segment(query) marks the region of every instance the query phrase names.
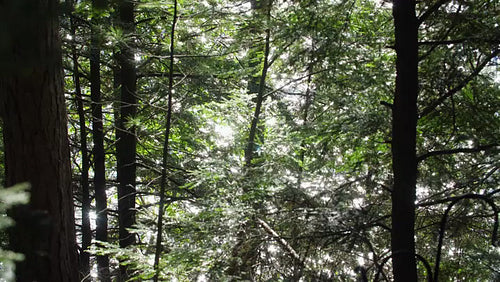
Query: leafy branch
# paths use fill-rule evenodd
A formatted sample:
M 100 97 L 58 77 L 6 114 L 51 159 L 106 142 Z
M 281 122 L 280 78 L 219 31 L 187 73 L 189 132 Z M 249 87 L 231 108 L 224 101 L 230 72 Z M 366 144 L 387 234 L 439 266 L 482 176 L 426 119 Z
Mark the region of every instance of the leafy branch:
M 434 275 L 434 281 L 437 282 L 438 280 L 439 271 L 441 259 L 441 255 L 444 236 L 445 231 L 449 213 L 455 204 L 462 200 L 467 199 L 473 199 L 482 200 L 489 204 L 493 210 L 494 220 L 494 224 L 492 234 L 492 245 L 496 246 L 497 237 L 498 231 L 498 227 L 499 223 L 498 216 L 499 211 L 498 208 L 492 199 L 485 195 L 475 194 L 466 194 L 458 197 L 449 204 L 442 218 L 440 226 L 439 238 L 437 250 L 435 266 Z
M 421 118 L 427 115 L 433 111 L 446 100 L 458 92 L 462 89 L 484 69 L 490 61 L 492 59 L 500 54 L 500 49 L 495 49 L 491 54 L 486 57 L 476 68 L 476 69 L 459 84 L 448 92 L 444 94 L 431 104 L 422 110 L 419 116 Z
M 442 150 L 432 151 L 424 154 L 417 157 L 417 161 L 418 163 L 423 161 L 430 157 L 444 155 L 450 155 L 460 153 L 475 153 L 490 150 L 490 149 L 498 147 L 498 143 L 492 143 L 494 144 L 482 145 L 475 148 L 458 148 L 454 149 Z
M 417 20 L 417 24 L 420 25 L 432 14 L 435 12 L 443 5 L 450 0 L 441 0 L 437 2 L 421 15 Z

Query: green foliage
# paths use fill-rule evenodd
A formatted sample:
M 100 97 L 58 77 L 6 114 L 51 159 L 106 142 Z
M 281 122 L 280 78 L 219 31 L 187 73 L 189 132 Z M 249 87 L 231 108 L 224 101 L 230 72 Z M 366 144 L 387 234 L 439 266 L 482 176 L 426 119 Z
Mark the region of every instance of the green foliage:
M 14 272 L 15 262 L 23 259 L 23 255 L 7 250 L 6 251 L 8 239 L 7 229 L 15 224 L 11 218 L 7 214 L 8 210 L 16 205 L 28 203 L 28 192 L 29 184 L 19 184 L 9 188 L 0 188 L 0 238 L 2 238 L 2 243 L 0 246 L 0 278 L 4 281 L 14 281 Z
M 233 261 L 244 262 L 245 256 L 235 257 L 235 249 L 246 250 L 254 279 L 258 281 L 294 281 L 355 280 L 355 267 L 361 264 L 367 267 L 369 277 L 373 278 L 382 260 L 389 255 L 392 172 L 391 161 L 391 113 L 395 76 L 394 27 L 388 1 L 273 1 L 269 20 L 248 1 L 185 1 L 179 3 L 179 20 L 175 33 L 173 116 L 167 161 L 168 183 L 160 279 L 184 281 L 222 281 L 230 279 L 228 271 Z M 432 109 L 418 118 L 416 155 L 420 156 L 417 198 L 417 252 L 434 265 L 439 222 L 450 198 L 467 193 L 488 194 L 498 204 L 498 142 L 500 134 L 500 97 L 497 56 L 480 71 L 476 69 L 498 46 L 498 6 L 491 1 L 448 1 L 421 24 L 419 31 L 419 113 Z M 94 250 L 94 254 L 110 254 L 114 268 L 119 262 L 129 264 L 134 279 L 152 278 L 157 208 L 167 102 L 172 2 L 141 0 L 136 7 L 136 33 L 134 39 L 138 77 L 138 115 L 127 123 L 137 128 L 137 223 L 135 231 L 140 243 L 127 249 L 118 248 L 115 216 L 110 216 L 111 241 Z M 499 251 L 488 244 L 492 223 L 491 211 L 480 203 L 470 202 L 454 208 L 446 233 L 441 278 L 445 281 L 485 281 L 498 274 Z M 95 15 L 100 18 L 103 36 L 102 57 L 102 86 L 109 202 L 110 210 L 116 210 L 117 201 L 114 189 L 116 175 L 114 122 L 117 117 L 119 91 L 114 86 L 118 45 L 130 42 L 118 27 L 114 8 L 96 13 L 91 10 L 89 1 L 79 1 L 75 13 L 82 19 L 74 42 L 78 51 L 83 94 L 89 93 L 89 27 L 84 23 Z M 244 153 L 255 108 L 264 51 L 264 31 L 268 26 L 271 37 L 270 62 L 252 165 L 244 167 Z M 73 161 L 77 180 L 81 156 L 77 151 L 79 126 L 74 103 L 68 102 Z M 490 144 L 489 149 L 471 153 L 429 155 L 429 152 L 478 148 Z M 275 237 L 253 221 L 256 214 L 280 236 Z M 437 1 L 418 1 L 418 14 L 422 15 Z M 295 260 L 280 238 L 299 255 L 301 262 Z M 66 92 L 73 93 L 74 84 L 67 75 Z M 392 280 L 388 262 L 382 270 L 387 279 Z M 438 104 L 440 98 L 456 87 L 461 88 Z M 72 64 L 66 57 L 65 66 L 69 75 Z M 90 128 L 90 112 L 86 106 L 87 124 Z M 424 278 L 425 270 L 419 265 L 420 276 Z

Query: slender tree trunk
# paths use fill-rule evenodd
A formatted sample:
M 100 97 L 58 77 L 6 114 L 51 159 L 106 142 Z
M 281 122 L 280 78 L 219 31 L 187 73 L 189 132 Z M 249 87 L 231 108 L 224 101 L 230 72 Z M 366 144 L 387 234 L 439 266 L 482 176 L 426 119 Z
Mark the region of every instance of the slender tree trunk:
M 79 119 L 80 133 L 80 145 L 82 157 L 81 174 L 81 179 L 80 184 L 81 188 L 82 206 L 81 210 L 82 214 L 82 225 L 81 229 L 82 251 L 80 254 L 80 270 L 84 281 L 89 281 L 90 273 L 90 254 L 85 250 L 88 250 L 91 244 L 92 238 L 92 233 L 89 214 L 91 208 L 91 204 L 89 184 L 89 180 L 90 160 L 88 152 L 87 139 L 87 131 L 83 97 L 81 91 L 78 56 L 75 42 L 72 47 L 73 72 L 76 102 Z M 75 40 L 76 30 L 73 17 L 71 19 L 71 33 L 73 40 Z
M 17 281 L 79 281 L 75 234 L 71 180 L 71 172 L 67 131 L 66 107 L 64 98 L 58 18 L 57 10 L 59 2 L 55 0 L 10 0 L 0 2 L 0 24 L 3 33 L 0 48 L 0 110 L 4 125 L 4 132 L 6 171 L 6 184 L 11 185 L 22 182 L 31 182 L 31 195 L 29 205 L 15 209 L 13 213 L 17 223 L 12 233 L 10 244 L 14 250 L 25 254 L 25 260 L 16 266 Z
M 302 126 L 306 127 L 308 123 L 309 114 L 310 106 L 312 105 L 313 95 L 311 88 L 312 88 L 312 75 L 314 64 L 312 57 L 307 69 L 308 73 L 307 80 L 307 85 L 303 110 L 303 115 L 302 119 L 303 123 Z M 303 167 L 305 160 L 305 155 L 306 151 L 304 147 L 306 142 L 302 139 L 301 146 L 299 156 L 300 163 L 298 168 L 297 185 L 297 189 L 301 189 L 303 174 Z
M 394 0 L 393 5 L 393 13 L 395 29 L 395 46 L 397 55 L 396 64 L 396 87 L 393 107 L 392 134 L 392 152 L 394 183 L 392 194 L 392 223 L 391 242 L 394 280 L 408 282 L 417 281 L 414 232 L 417 167 L 416 152 L 417 102 L 418 88 L 418 48 L 417 41 L 418 29 L 415 8 L 415 0 Z
M 130 121 L 135 118 L 137 110 L 136 85 L 136 71 L 134 61 L 134 44 L 133 39 L 135 30 L 134 17 L 134 3 L 131 1 L 119 1 L 118 13 L 119 11 L 119 23 L 127 40 L 120 45 L 119 63 L 121 70 L 121 94 L 120 115 L 117 132 L 117 156 L 118 198 L 119 220 L 119 241 L 120 247 L 124 248 L 135 243 L 135 235 L 128 230 L 134 225 L 135 221 L 136 173 L 136 131 L 135 126 L 129 124 Z M 126 265 L 120 265 L 121 279 L 127 280 L 128 275 Z
M 263 67 L 258 86 L 259 86 L 257 94 L 255 110 L 254 111 L 254 115 L 251 122 L 251 125 L 246 149 L 245 150 L 245 166 L 250 167 L 252 163 L 254 157 L 254 153 L 256 145 L 255 139 L 256 139 L 258 128 L 258 124 L 260 119 L 260 115 L 264 98 L 265 86 L 265 81 L 267 76 L 268 66 L 268 61 L 270 45 L 270 30 L 268 27 L 265 32 L 266 34 L 264 52 Z M 249 89 L 250 93 L 254 88 L 250 84 Z M 272 8 L 268 7 L 267 9 L 269 10 Z
M 107 242 L 108 238 L 107 198 L 106 191 L 104 138 L 101 94 L 100 61 L 100 47 L 101 41 L 100 39 L 98 18 L 93 16 L 91 26 L 90 68 L 91 99 L 92 103 L 91 107 L 92 111 L 92 132 L 94 147 L 93 146 L 94 164 L 94 185 L 96 208 L 96 240 L 103 242 Z M 109 264 L 109 257 L 106 255 L 97 255 L 97 262 L 98 276 L 100 281 L 110 281 Z M 92 2 L 94 10 L 100 8 L 96 2 L 99 2 L 95 0 Z
M 270 27 L 268 26 L 265 30 L 264 56 L 261 62 L 255 64 L 251 63 L 251 67 L 262 64 L 262 70 L 260 76 L 254 77 L 250 77 L 248 85 L 248 92 L 257 94 L 255 101 L 255 107 L 254 114 L 251 121 L 249 135 L 244 153 L 245 161 L 244 165 L 247 170 L 245 177 L 249 182 L 253 178 L 252 171 L 253 162 L 257 145 L 256 139 L 259 133 L 259 125 L 265 91 L 265 83 L 269 66 L 270 42 Z M 254 238 L 248 238 L 248 236 L 254 228 L 259 228 L 257 223 L 253 219 L 241 226 L 242 231 L 237 234 L 237 242 L 232 251 L 232 257 L 229 268 L 226 273 L 231 276 L 236 277 L 244 281 L 253 281 L 253 265 L 257 258 L 257 251 L 261 240 Z M 269 24 L 271 13 L 272 1 L 252 1 L 252 8 L 257 13 L 264 13 L 267 25 Z M 243 188 L 243 193 L 252 193 L 250 186 L 245 184 Z M 254 211 L 262 209 L 261 204 L 257 203 L 252 203 Z
M 304 102 L 302 119 L 303 123 L 302 126 L 306 127 L 308 123 L 309 111 L 313 101 L 314 95 L 312 88 L 312 75 L 314 64 L 313 58 L 312 57 L 307 69 L 308 73 L 307 82 L 307 86 L 305 94 L 305 100 Z M 302 183 L 304 172 L 304 168 L 305 158 L 307 150 L 305 148 L 305 140 L 301 140 L 301 147 L 299 153 L 299 159 L 300 161 L 298 169 L 297 180 L 297 189 L 302 189 Z M 293 266 L 293 275 L 290 280 L 293 281 L 299 281 L 303 274 L 304 268 L 304 264 L 300 259 L 295 259 Z M 292 246 L 296 245 L 297 241 L 298 228 L 297 224 L 293 223 L 291 226 L 291 232 L 290 230 Z
M 175 42 L 175 31 L 177 20 L 177 0 L 174 0 L 173 17 L 170 38 L 170 54 L 168 100 L 168 106 L 166 120 L 162 163 L 160 187 L 160 199 L 158 212 L 157 231 L 157 235 L 154 264 L 155 274 L 153 281 L 157 282 L 159 278 L 160 270 L 159 264 L 162 251 L 163 218 L 165 202 L 165 195 L 167 183 L 167 170 L 166 170 L 168 158 L 169 142 L 172 114 L 172 105 L 173 83 L 174 52 Z

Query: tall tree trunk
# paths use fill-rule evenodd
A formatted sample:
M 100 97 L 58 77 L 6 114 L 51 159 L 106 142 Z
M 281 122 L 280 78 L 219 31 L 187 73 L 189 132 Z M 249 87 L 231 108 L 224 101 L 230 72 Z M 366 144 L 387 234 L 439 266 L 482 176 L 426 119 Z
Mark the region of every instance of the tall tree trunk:
M 256 144 L 255 140 L 257 135 L 258 128 L 258 124 L 260 119 L 260 115 L 264 98 L 265 86 L 265 81 L 267 76 L 268 66 L 268 60 L 270 49 L 270 28 L 267 28 L 265 32 L 266 36 L 265 41 L 263 65 L 262 72 L 259 80 L 258 89 L 255 108 L 254 113 L 252 120 L 246 149 L 245 150 L 245 165 L 248 169 L 251 166 L 254 155 Z M 254 94 L 254 82 L 253 77 L 249 83 L 249 92 Z M 269 7 L 265 9 L 272 9 Z M 270 13 L 268 18 L 269 20 Z
M 167 183 L 167 169 L 169 145 L 169 139 L 171 126 L 173 85 L 174 79 L 173 77 L 175 37 L 175 31 L 177 20 L 177 0 L 174 0 L 173 15 L 170 39 L 170 51 L 169 74 L 168 99 L 168 105 L 165 128 L 163 152 L 160 187 L 160 198 L 158 211 L 157 232 L 157 236 L 155 252 L 154 265 L 155 274 L 152 281 L 156 282 L 159 281 L 160 268 L 159 266 L 162 249 L 163 213 L 164 215 L 165 195 Z
M 90 255 L 87 251 L 91 245 L 92 237 L 92 233 L 89 214 L 91 208 L 91 204 L 89 184 L 89 180 L 90 160 L 88 152 L 87 139 L 87 131 L 83 97 L 81 91 L 78 56 L 76 47 L 76 43 L 73 43 L 72 49 L 73 71 L 73 76 L 75 91 L 75 95 L 79 120 L 80 132 L 80 145 L 82 157 L 80 188 L 81 187 L 82 206 L 81 210 L 82 214 L 81 239 L 82 252 L 80 254 L 79 261 L 81 274 L 85 281 L 89 281 L 90 275 Z M 76 32 L 76 27 L 73 16 L 71 18 L 71 33 L 73 40 L 75 40 Z
M 314 96 L 314 92 L 312 89 L 313 85 L 312 81 L 314 64 L 314 59 L 311 53 L 311 60 L 307 68 L 308 75 L 306 85 L 305 99 L 303 109 L 302 122 L 303 122 L 302 126 L 306 128 L 308 124 L 309 115 L 309 111 L 313 101 Z M 304 164 L 306 159 L 306 155 L 305 140 L 302 140 L 300 145 L 299 158 L 300 164 L 299 162 L 297 177 L 297 189 L 300 190 L 302 189 L 302 183 L 304 172 Z M 304 269 L 304 265 L 301 260 L 295 259 L 293 266 L 293 275 L 290 279 L 290 281 L 300 281 L 303 274 Z M 290 228 L 291 229 L 290 233 L 291 237 L 292 246 L 296 245 L 298 241 L 297 236 L 300 230 L 297 225 L 298 224 L 293 223 Z M 314 41 L 313 46 L 312 50 L 314 50 Z
M 119 220 L 119 241 L 120 247 L 124 248 L 135 243 L 135 235 L 128 230 L 134 225 L 135 221 L 136 173 L 136 131 L 135 126 L 129 124 L 130 120 L 134 119 L 137 111 L 136 84 L 136 71 L 134 61 L 134 41 L 133 41 L 135 29 L 134 16 L 134 3 L 131 1 L 120 1 L 118 9 L 119 15 L 119 22 L 124 34 L 125 42 L 120 44 L 120 51 L 119 60 L 121 76 L 121 94 L 120 115 L 117 133 L 117 156 L 118 198 Z M 124 265 L 120 265 L 121 279 L 127 280 L 127 267 Z
M 394 102 L 392 112 L 392 163 L 394 178 L 394 184 L 392 194 L 392 222 L 391 243 L 394 280 L 408 282 L 417 281 L 414 232 L 417 167 L 416 150 L 417 105 L 418 85 L 418 47 L 417 43 L 418 29 L 415 8 L 415 0 L 394 0 L 393 5 L 393 13 L 395 29 L 395 46 L 397 55 L 396 64 L 397 75 Z
M 100 60 L 100 48 L 101 44 L 98 18 L 93 15 L 91 26 L 90 68 L 90 72 L 92 121 L 92 132 L 94 147 L 93 146 L 94 164 L 94 185 L 96 208 L 96 240 L 103 242 L 107 242 L 108 238 L 107 198 L 106 191 L 104 138 L 101 93 Z M 98 277 L 100 281 L 110 281 L 109 262 L 109 257 L 106 255 L 97 255 L 97 261 Z M 93 0 L 93 9 L 100 9 L 99 1 Z
M 6 171 L 6 184 L 11 185 L 22 182 L 31 182 L 31 195 L 29 205 L 13 210 L 17 223 L 11 235 L 11 245 L 14 250 L 25 254 L 25 260 L 16 266 L 17 281 L 79 281 L 76 248 L 68 139 L 66 109 L 64 98 L 58 18 L 58 0 L 9 0 L 0 2 L 0 23 L 2 35 L 0 45 L 0 110 L 4 125 L 4 132 Z
M 314 95 L 313 90 L 311 90 L 312 86 L 312 75 L 314 64 L 314 58 L 311 58 L 311 62 L 309 64 L 307 68 L 308 75 L 306 84 L 307 86 L 305 95 L 305 99 L 303 108 L 302 125 L 304 128 L 308 126 L 309 111 L 312 104 L 313 99 Z M 301 189 L 303 174 L 303 169 L 305 158 L 306 151 L 304 147 L 305 145 L 305 140 L 301 140 L 301 146 L 299 156 L 300 163 L 298 168 L 297 183 L 297 189 Z M 312 50 L 314 50 L 314 41 Z
M 270 42 L 270 26 L 267 26 L 264 32 L 265 36 L 264 40 L 264 56 L 261 62 L 252 63 L 253 59 L 250 55 L 250 67 L 254 67 L 258 65 L 262 65 L 262 70 L 260 76 L 251 76 L 248 85 L 248 93 L 256 93 L 254 114 L 251 121 L 249 135 L 244 152 L 245 161 L 244 165 L 246 170 L 245 175 L 245 179 L 250 182 L 253 177 L 252 168 L 257 144 L 256 140 L 259 133 L 259 125 L 263 102 L 265 97 L 265 83 L 269 66 Z M 260 227 L 253 219 L 241 226 L 241 230 L 237 235 L 237 242 L 232 251 L 232 256 L 228 270 L 225 272 L 229 275 L 245 281 L 253 281 L 254 272 L 253 266 L 257 258 L 260 241 L 258 238 L 249 238 L 249 234 L 252 233 L 252 229 Z M 269 25 L 272 5 L 272 0 L 267 1 L 252 1 L 252 9 L 258 14 L 264 14 L 266 21 L 265 25 Z M 243 189 L 243 193 L 253 193 L 249 185 L 244 184 Z M 262 208 L 260 203 L 252 203 L 254 211 L 257 212 Z M 262 30 L 256 32 L 261 34 Z

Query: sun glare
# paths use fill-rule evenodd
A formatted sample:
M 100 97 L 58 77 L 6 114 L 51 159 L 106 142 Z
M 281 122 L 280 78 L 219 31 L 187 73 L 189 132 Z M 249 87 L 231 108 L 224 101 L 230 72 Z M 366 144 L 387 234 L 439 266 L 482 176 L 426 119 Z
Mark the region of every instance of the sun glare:
M 226 125 L 216 124 L 214 128 L 214 132 L 217 134 L 216 141 L 217 145 L 224 147 L 228 146 L 233 142 L 234 138 L 234 131 L 230 126 Z

